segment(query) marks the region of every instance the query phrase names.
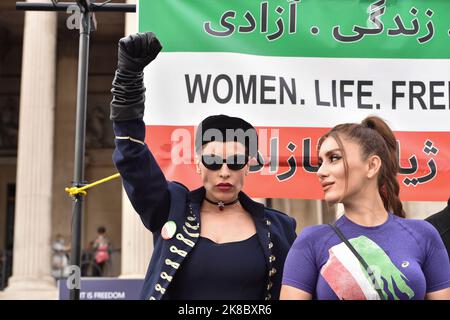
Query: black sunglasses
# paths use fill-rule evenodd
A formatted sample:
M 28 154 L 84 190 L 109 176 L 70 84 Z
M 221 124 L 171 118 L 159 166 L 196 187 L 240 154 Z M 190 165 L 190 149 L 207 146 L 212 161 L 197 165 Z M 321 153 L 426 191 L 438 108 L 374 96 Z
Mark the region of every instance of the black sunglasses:
M 201 158 L 202 163 L 207 169 L 211 170 L 216 171 L 221 169 L 224 163 L 226 163 L 227 167 L 231 170 L 235 171 L 243 169 L 247 164 L 249 160 L 247 155 L 240 154 L 230 156 L 225 159 L 219 156 L 215 155 L 202 155 Z

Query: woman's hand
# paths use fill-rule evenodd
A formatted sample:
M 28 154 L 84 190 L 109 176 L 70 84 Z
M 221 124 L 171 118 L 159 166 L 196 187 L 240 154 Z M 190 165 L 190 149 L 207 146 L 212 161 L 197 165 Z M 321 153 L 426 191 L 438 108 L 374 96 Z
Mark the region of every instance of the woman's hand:
M 118 46 L 118 67 L 112 85 L 112 89 L 113 99 L 110 105 L 111 108 L 110 119 L 114 121 L 124 121 L 143 118 L 145 106 L 145 87 L 143 81 L 143 70 L 150 62 L 154 60 L 162 48 L 160 43 L 153 32 L 147 32 L 145 33 L 136 33 L 120 39 Z

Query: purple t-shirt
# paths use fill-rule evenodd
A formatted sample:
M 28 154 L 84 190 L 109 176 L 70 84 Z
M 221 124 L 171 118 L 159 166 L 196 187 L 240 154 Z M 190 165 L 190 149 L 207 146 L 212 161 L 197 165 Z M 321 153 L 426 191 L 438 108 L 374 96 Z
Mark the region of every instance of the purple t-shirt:
M 390 213 L 387 221 L 381 225 L 374 227 L 364 227 L 354 223 L 344 216 L 338 219 L 336 224 L 345 236 L 374 272 L 375 276 L 370 278 L 355 256 L 335 233 L 329 225 L 318 225 L 305 228 L 297 238 L 290 250 L 285 263 L 282 283 L 302 290 L 312 294 L 314 299 L 325 300 L 343 299 L 347 300 L 366 299 L 380 299 L 371 280 L 375 279 L 385 298 L 390 299 L 424 299 L 427 293 L 444 289 L 450 286 L 450 262 L 444 245 L 438 233 L 432 225 L 423 220 L 403 219 Z

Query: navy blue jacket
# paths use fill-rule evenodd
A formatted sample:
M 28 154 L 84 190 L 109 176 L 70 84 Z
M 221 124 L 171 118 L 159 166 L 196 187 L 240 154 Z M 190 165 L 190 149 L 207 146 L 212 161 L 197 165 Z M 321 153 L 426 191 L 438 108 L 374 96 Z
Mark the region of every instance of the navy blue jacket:
M 200 234 L 200 208 L 206 191 L 203 187 L 191 192 L 183 185 L 175 182 L 168 182 L 156 161 L 145 143 L 145 123 L 141 120 L 130 120 L 113 122 L 116 139 L 116 148 L 113 154 L 113 160 L 122 178 L 125 190 L 134 208 L 139 215 L 145 227 L 153 233 L 154 241 L 154 249 L 141 294 L 141 299 L 170 299 L 169 285 L 183 261 L 195 245 Z M 296 221 L 283 213 L 265 207 L 261 204 L 252 200 L 241 191 L 238 198 L 245 210 L 250 213 L 254 221 L 259 240 L 266 258 L 267 276 L 265 299 L 278 299 L 281 286 L 282 273 L 285 259 L 289 249 L 296 237 L 295 229 Z M 165 241 L 161 236 L 161 229 L 167 221 L 174 221 L 177 227 L 175 236 Z

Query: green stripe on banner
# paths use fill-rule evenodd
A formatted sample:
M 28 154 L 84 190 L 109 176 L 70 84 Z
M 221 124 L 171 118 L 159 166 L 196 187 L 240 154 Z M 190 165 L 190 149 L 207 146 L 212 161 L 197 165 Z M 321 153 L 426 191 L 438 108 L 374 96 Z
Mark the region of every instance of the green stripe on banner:
M 163 42 L 165 52 L 231 52 L 272 56 L 384 58 L 423 58 L 446 59 L 450 58 L 450 0 L 273 0 L 269 1 L 247 0 L 139 0 L 139 31 L 154 31 Z

